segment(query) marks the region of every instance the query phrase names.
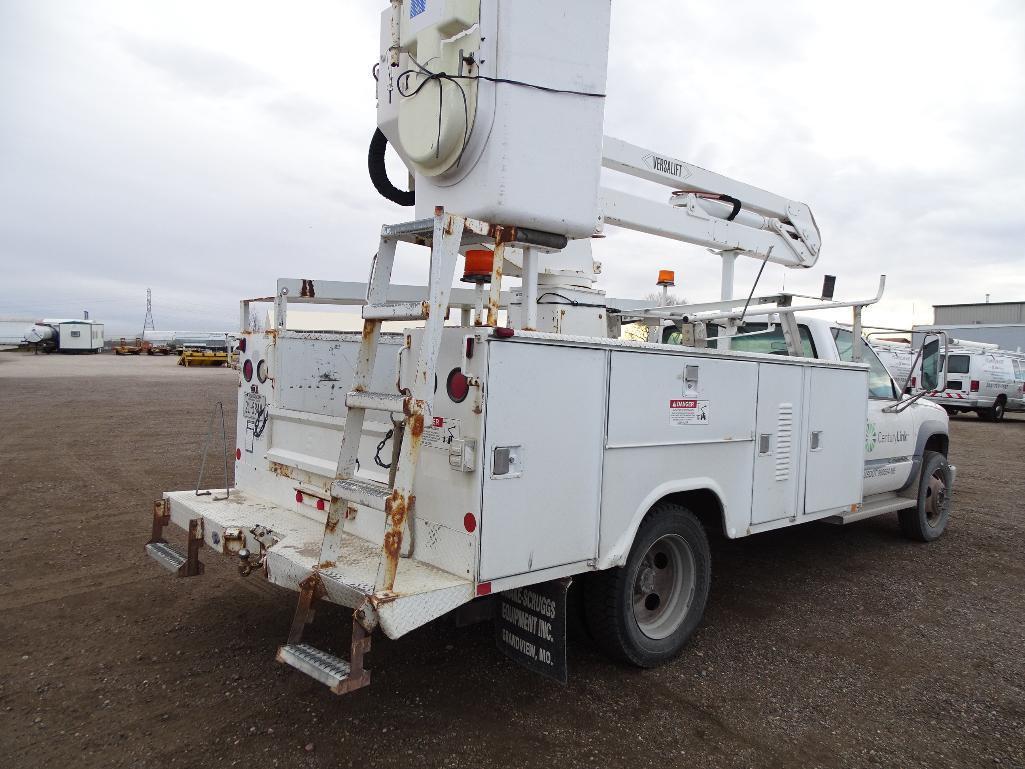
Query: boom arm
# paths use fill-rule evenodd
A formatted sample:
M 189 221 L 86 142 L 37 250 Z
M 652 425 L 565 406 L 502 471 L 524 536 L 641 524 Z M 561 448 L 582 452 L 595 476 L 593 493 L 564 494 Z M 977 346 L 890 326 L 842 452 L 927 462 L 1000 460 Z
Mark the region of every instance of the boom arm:
M 599 194 L 600 222 L 703 246 L 718 251 L 739 253 L 791 267 L 812 267 L 816 262 L 821 244 L 820 233 L 808 206 L 667 156 L 647 150 L 606 135 L 603 141 L 603 164 L 605 168 L 673 188 L 668 206 L 638 196 L 602 187 Z

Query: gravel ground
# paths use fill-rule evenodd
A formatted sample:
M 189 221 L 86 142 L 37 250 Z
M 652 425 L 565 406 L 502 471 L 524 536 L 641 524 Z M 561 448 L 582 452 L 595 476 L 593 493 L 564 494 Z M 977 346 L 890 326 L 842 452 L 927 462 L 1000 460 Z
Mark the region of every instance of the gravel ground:
M 144 557 L 152 501 L 164 491 L 193 486 L 211 403 L 222 400 L 232 425 L 238 377 L 230 370 L 182 369 L 170 359 L 4 355 L 0 356 L 0 514 L 4 529 L 0 581 L 0 764 L 13 767 L 393 766 L 452 767 L 1025 767 L 1025 566 L 1022 559 L 1025 417 L 989 425 L 969 416 L 952 419 L 951 457 L 960 472 L 947 536 L 928 546 L 902 540 L 894 515 L 841 528 L 818 523 L 713 545 L 714 579 L 707 618 L 680 659 L 663 668 L 643 672 L 611 664 L 580 638 L 570 646 L 570 682 L 566 688 L 531 675 L 499 655 L 487 624 L 458 629 L 444 618 L 395 642 L 377 636 L 369 660 L 375 683 L 343 699 L 273 660 L 291 619 L 295 596 L 238 574 L 231 563 L 207 552 L 204 577 L 177 581 Z M 310 640 L 345 648 L 347 613 L 330 607 L 319 613 Z

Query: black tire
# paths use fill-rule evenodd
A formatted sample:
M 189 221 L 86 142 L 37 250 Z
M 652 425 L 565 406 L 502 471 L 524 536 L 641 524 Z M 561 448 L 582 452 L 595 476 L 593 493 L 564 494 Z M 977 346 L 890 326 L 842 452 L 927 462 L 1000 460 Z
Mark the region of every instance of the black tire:
M 944 406 L 944 409 L 948 415 L 949 416 L 953 416 L 957 414 L 959 412 L 955 409 L 950 407 Z
M 1004 418 L 1006 410 L 1006 403 L 1002 398 L 998 398 L 995 403 L 991 411 L 993 421 L 1002 421 Z
M 980 420 L 984 421 L 993 421 L 993 415 L 991 409 L 985 408 L 987 409 L 979 409 L 975 412 Z
M 700 623 L 706 606 L 711 576 L 711 560 L 707 536 L 699 520 L 687 508 L 671 503 L 658 503 L 647 515 L 640 525 L 625 566 L 610 569 L 590 575 L 585 594 L 585 611 L 589 629 L 599 647 L 612 658 L 643 668 L 650 668 L 667 662 L 678 654 Z
M 952 472 L 945 456 L 939 452 L 925 451 L 923 458 L 923 464 L 919 482 L 917 506 L 898 512 L 901 531 L 907 538 L 923 542 L 930 542 L 938 538 L 944 533 L 949 519 L 952 482 Z

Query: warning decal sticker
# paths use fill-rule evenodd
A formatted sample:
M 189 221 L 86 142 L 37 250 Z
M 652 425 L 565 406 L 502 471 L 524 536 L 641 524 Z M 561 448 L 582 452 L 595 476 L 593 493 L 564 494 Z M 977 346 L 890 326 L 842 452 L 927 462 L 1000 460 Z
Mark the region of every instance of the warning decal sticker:
M 709 424 L 709 401 L 693 399 L 670 399 L 669 404 L 669 422 L 671 426 L 677 426 L 703 424 Z
M 422 436 L 422 446 L 447 450 L 455 440 L 460 439 L 460 420 L 440 417 L 431 417 L 425 424 Z

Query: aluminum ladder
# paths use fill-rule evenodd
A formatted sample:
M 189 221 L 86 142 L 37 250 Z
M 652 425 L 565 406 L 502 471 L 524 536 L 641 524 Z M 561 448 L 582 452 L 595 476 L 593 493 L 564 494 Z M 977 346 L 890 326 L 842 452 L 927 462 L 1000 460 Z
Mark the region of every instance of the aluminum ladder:
M 435 217 L 402 224 L 384 226 L 368 284 L 367 303 L 363 308 L 363 333 L 353 384 L 345 399 L 347 409 L 335 479 L 318 564 L 339 561 L 343 530 L 341 523 L 350 504 L 364 506 L 384 512 L 386 527 L 374 595 L 392 591 L 407 526 L 424 422 L 433 405 L 437 359 L 456 266 L 465 232 L 473 242 L 489 241 L 486 225 L 436 210 Z M 376 624 L 370 597 L 355 611 L 349 661 L 301 642 L 304 628 L 312 619 L 315 604 L 324 594 L 317 568 L 301 583 L 299 601 L 286 644 L 278 648 L 277 659 L 328 685 L 334 693 L 342 694 L 370 684 L 370 671 L 363 668 L 363 655 L 370 650 L 370 634 Z M 383 321 L 425 321 L 410 389 L 396 393 L 371 392 L 371 382 Z M 357 458 L 367 410 L 390 412 L 396 425 L 394 458 L 388 484 L 357 476 Z M 422 302 L 391 304 L 387 298 L 398 241 L 411 242 L 431 247 L 428 298 Z

